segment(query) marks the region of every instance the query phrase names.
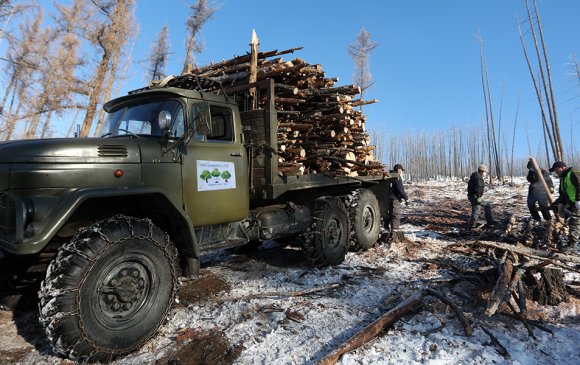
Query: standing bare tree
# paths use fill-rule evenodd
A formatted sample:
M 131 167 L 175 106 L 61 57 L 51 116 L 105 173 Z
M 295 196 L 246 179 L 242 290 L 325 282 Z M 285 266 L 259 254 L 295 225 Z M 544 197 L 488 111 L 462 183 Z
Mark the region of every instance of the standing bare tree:
M 43 43 L 50 47 L 41 64 L 37 83 L 40 91 L 36 96 L 34 103 L 31 107 L 30 123 L 26 132 L 26 138 L 32 138 L 39 136 L 44 139 L 50 132 L 51 120 L 52 115 L 60 116 L 67 110 L 82 107 L 75 100 L 78 93 L 86 97 L 87 93 L 81 80 L 77 79 L 76 72 L 84 63 L 80 48 L 81 41 L 78 30 L 83 28 L 89 19 L 91 14 L 87 11 L 87 5 L 81 0 L 75 0 L 69 5 L 55 4 L 58 13 L 53 16 L 55 27 L 45 30 L 43 37 L 48 39 Z
M 362 100 L 366 91 L 374 84 L 370 71 L 370 55 L 374 49 L 378 46 L 378 43 L 371 41 L 371 34 L 363 28 L 358 33 L 355 43 L 348 45 L 348 52 L 354 63 L 355 69 L 353 79 L 354 84 L 359 85 L 361 89 L 360 95 Z M 360 107 L 361 112 L 363 108 L 363 104 L 362 103 Z
M 107 73 L 110 71 L 111 63 L 120 54 L 122 47 L 128 42 L 126 28 L 129 18 L 135 15 L 131 10 L 134 4 L 134 0 L 91 0 L 92 4 L 97 7 L 103 19 L 94 23 L 95 25 L 89 34 L 91 43 L 100 48 L 101 55 L 100 61 L 96 69 L 95 75 L 89 86 L 91 91 L 89 97 L 89 101 L 86 114 L 81 128 L 80 135 L 82 138 L 88 136 L 91 130 L 98 103 L 103 99 L 102 92 L 107 80 Z
M 161 30 L 156 40 L 150 47 L 150 53 L 148 58 L 149 64 L 148 70 L 150 74 L 150 80 L 160 79 L 166 73 L 165 69 L 168 59 L 170 45 L 168 39 L 169 29 L 166 23 Z
M 122 17 L 115 36 L 117 40 L 115 43 L 115 51 L 111 60 L 109 71 L 107 74 L 107 78 L 104 82 L 104 91 L 101 100 L 106 101 L 110 99 L 114 83 L 121 80 L 124 75 L 118 75 L 118 68 L 123 55 L 127 63 L 129 63 L 131 51 L 126 52 L 124 46 L 130 43 L 137 35 L 139 33 L 138 26 L 135 20 L 135 9 L 132 5 L 133 0 L 127 2 L 126 10 L 127 14 Z M 104 112 L 101 108 L 94 133 L 95 136 L 99 136 L 104 116 Z
M 1 107 L 4 121 L 2 129 L 4 133 L 2 137 L 7 140 L 11 138 L 17 126 L 16 125 L 21 118 L 19 117 L 23 104 L 27 99 L 23 97 L 34 83 L 34 76 L 39 68 L 39 61 L 43 58 L 39 56 L 39 49 L 38 45 L 41 44 L 42 30 L 43 12 L 40 10 L 32 12 L 31 16 L 34 20 L 27 19 L 19 25 L 19 31 L 16 35 L 9 38 L 9 48 L 6 60 L 10 80 L 4 95 Z M 9 105 L 6 109 L 6 103 L 10 97 Z
M 546 136 L 545 141 L 547 146 L 549 139 L 552 155 L 555 160 L 563 160 L 563 147 L 559 129 L 558 116 L 556 108 L 554 91 L 552 85 L 551 75 L 548 57 L 539 12 L 537 7 L 536 0 L 533 0 L 534 10 L 533 15 L 530 8 L 528 0 L 525 0 L 529 23 L 537 58 L 539 78 L 536 78 L 532 64 L 527 52 L 521 28 L 518 19 L 518 29 L 521 43 L 524 54 L 532 80 L 540 108 L 542 119 L 542 123 Z M 549 118 L 550 124 L 547 123 Z
M 204 47 L 203 43 L 200 39 L 200 31 L 204 24 L 212 17 L 219 7 L 206 0 L 197 0 L 194 4 L 190 5 L 191 15 L 187 18 L 186 25 L 188 30 L 188 34 L 186 40 L 186 51 L 182 73 L 187 73 L 192 68 L 195 63 L 195 59 L 194 54 L 198 54 L 202 52 Z
M 495 167 L 496 176 L 500 179 L 502 178 L 501 162 L 498 142 L 500 131 L 496 132 L 496 130 L 491 91 L 489 84 L 489 77 L 486 58 L 485 57 L 483 49 L 483 40 L 480 35 L 479 39 L 480 43 L 480 54 L 481 74 L 485 108 L 486 108 L 485 115 L 486 117 L 488 157 L 490 168 L 490 172 L 489 177 L 491 182 L 493 175 L 491 172 L 493 171 L 492 167 Z

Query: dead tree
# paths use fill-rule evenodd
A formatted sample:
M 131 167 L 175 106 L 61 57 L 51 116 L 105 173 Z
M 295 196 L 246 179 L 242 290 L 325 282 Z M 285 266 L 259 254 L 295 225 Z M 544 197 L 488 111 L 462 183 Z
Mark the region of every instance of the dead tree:
M 374 49 L 378 46 L 378 43 L 371 41 L 369 32 L 362 28 L 357 36 L 355 43 L 348 45 L 348 52 L 355 64 L 355 70 L 353 80 L 355 84 L 360 85 L 361 91 L 361 99 L 363 99 L 365 92 L 374 84 L 370 71 L 370 55 Z M 363 111 L 363 104 L 361 104 L 359 108 Z
M 195 63 L 194 55 L 202 52 L 204 47 L 203 43 L 200 39 L 200 31 L 203 26 L 213 15 L 218 8 L 218 6 L 211 4 L 211 1 L 205 0 L 197 0 L 194 4 L 190 5 L 191 14 L 187 19 L 186 24 L 188 32 L 185 47 L 186 51 L 182 73 L 186 73 L 192 68 Z
M 123 45 L 127 42 L 127 38 L 121 38 L 124 34 L 121 27 L 127 23 L 124 19 L 128 14 L 132 14 L 131 9 L 134 4 L 134 0 L 121 0 L 114 3 L 94 0 L 93 3 L 99 10 L 103 19 L 101 22 L 95 22 L 96 26 L 92 34 L 96 35 L 90 40 L 94 45 L 100 49 L 101 57 L 90 86 L 91 91 L 89 97 L 87 111 L 81 127 L 80 136 L 87 137 L 91 130 L 98 103 L 102 100 L 103 94 L 103 89 L 112 60 L 117 57 Z
M 150 53 L 148 58 L 149 66 L 150 80 L 161 79 L 166 73 L 165 69 L 168 59 L 170 45 L 168 40 L 169 30 L 168 26 L 166 23 L 162 28 L 154 43 L 150 45 Z
M 534 1 L 534 9 L 535 19 L 531 11 L 528 0 L 524 0 L 528 16 L 528 21 L 534 44 L 538 66 L 539 81 L 536 79 L 532 64 L 527 52 L 520 25 L 518 20 L 518 29 L 521 43 L 524 54 L 532 80 L 542 115 L 542 122 L 551 145 L 552 155 L 555 160 L 563 160 L 563 148 L 559 130 L 558 117 L 556 108 L 554 91 L 552 85 L 549 62 L 538 9 L 535 0 Z M 536 27 L 538 28 L 539 36 L 539 41 Z M 545 112 L 544 105 L 547 109 L 548 113 Z M 551 123 L 548 125 L 548 118 Z

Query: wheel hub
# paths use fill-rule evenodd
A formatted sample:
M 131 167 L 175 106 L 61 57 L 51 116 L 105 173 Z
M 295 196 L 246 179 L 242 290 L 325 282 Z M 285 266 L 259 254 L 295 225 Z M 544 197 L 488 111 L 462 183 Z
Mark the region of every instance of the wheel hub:
M 108 309 L 114 312 L 123 312 L 129 310 L 142 298 L 145 287 L 145 281 L 140 272 L 135 268 L 125 268 L 118 271 L 116 275 L 110 278 L 109 282 L 106 282 L 102 292 L 104 295 L 103 300 Z
M 371 209 L 367 207 L 364 212 L 363 215 L 364 229 L 366 232 L 370 232 L 374 227 L 374 213 Z
M 328 242 L 333 246 L 335 246 L 339 245 L 342 232 L 341 228 L 340 223 L 335 220 L 331 220 L 333 221 L 330 221 L 327 227 L 328 238 Z

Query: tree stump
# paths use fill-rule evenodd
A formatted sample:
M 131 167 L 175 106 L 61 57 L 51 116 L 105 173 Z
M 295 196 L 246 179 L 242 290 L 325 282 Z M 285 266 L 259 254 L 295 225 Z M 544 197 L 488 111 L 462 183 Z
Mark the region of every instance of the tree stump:
M 563 302 L 568 302 L 569 296 L 565 288 L 562 270 L 554 268 L 546 268 L 539 271 L 541 275 L 539 280 L 528 271 L 525 275 L 523 280 L 527 288 L 527 297 L 537 302 L 542 305 L 557 305 Z

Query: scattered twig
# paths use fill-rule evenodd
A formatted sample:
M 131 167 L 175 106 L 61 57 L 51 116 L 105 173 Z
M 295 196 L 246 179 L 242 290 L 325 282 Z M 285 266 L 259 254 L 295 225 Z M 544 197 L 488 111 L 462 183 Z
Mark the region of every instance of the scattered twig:
M 444 323 L 432 329 L 421 333 L 421 335 L 426 337 L 427 336 L 434 333 L 439 331 L 445 327 L 447 325 Z
M 457 305 L 444 295 L 431 288 L 427 288 L 426 291 L 428 294 L 435 297 L 451 307 L 456 314 L 459 320 L 462 324 L 464 328 L 465 332 L 467 336 L 471 336 L 473 333 L 473 328 L 467 319 L 464 314 Z
M 508 300 L 508 305 L 515 317 L 518 319 L 523 323 L 527 330 L 529 335 L 534 339 L 536 339 L 536 338 L 533 333 L 533 330 L 521 312 L 517 311 L 517 310 L 513 304 L 509 301 Z
M 502 356 L 508 360 L 511 360 L 511 356 L 507 350 L 492 333 L 488 330 L 480 323 L 479 326 L 490 338 L 496 347 L 498 347 L 498 351 Z
M 241 297 L 233 298 L 218 298 L 214 300 L 218 302 L 231 301 L 236 301 L 256 299 L 260 298 L 281 297 L 295 297 L 307 295 L 318 292 L 326 290 L 335 289 L 343 285 L 343 283 L 333 283 L 335 284 L 324 285 L 326 286 L 317 287 L 300 291 L 290 292 L 272 292 L 253 294 Z

